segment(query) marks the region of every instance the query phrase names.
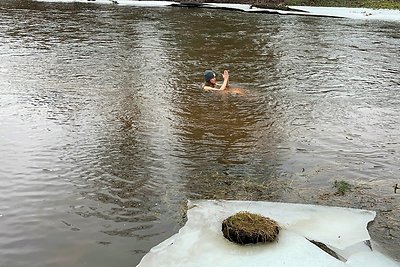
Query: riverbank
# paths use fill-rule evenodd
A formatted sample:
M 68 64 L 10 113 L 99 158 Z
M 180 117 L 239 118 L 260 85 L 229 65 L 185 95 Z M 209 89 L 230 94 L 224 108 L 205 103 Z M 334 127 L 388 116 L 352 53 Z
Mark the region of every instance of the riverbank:
M 351 0 L 353 1 L 345 0 L 285 0 L 285 4 L 288 6 L 309 6 L 332 7 L 338 7 L 359 8 L 363 8 L 384 9 L 400 9 L 400 0 Z
M 244 4 L 259 8 L 289 11 L 293 11 L 293 6 L 310 7 L 326 7 L 354 8 L 384 9 L 400 10 L 400 0 L 356 0 L 352 1 L 346 0 L 177 0 L 176 3 L 195 6 L 205 4 L 215 3 L 222 4 Z M 126 4 L 126 2 L 156 2 L 161 3 L 167 1 L 157 0 L 153 1 L 115 0 L 51 0 L 48 2 L 84 2 L 101 3 L 122 4 Z
M 359 8 L 386 9 L 393 9 L 400 10 L 400 0 L 356 0 L 352 1 L 346 0 L 222 0 L 212 1 L 208 0 L 204 1 L 193 1 L 193 0 L 189 2 L 199 2 L 201 3 L 205 2 L 230 3 L 251 4 L 258 7 L 263 8 L 270 8 L 282 10 L 287 10 L 291 6 L 302 6 L 325 7 L 336 7 Z M 186 1 L 179 1 L 182 2 L 188 2 Z
M 206 8 L 227 9 L 247 12 L 264 13 L 284 15 L 292 15 L 301 16 L 320 17 L 343 18 L 355 19 L 370 20 L 395 21 L 400 21 L 400 10 L 377 9 L 367 8 L 357 8 L 335 7 L 323 7 L 301 6 L 288 6 L 286 10 L 282 9 L 255 7 L 253 5 L 245 4 L 214 3 L 209 3 L 199 6 Z
M 194 0 L 177 2 L 173 1 L 143 1 L 121 0 L 113 1 L 107 0 L 88 1 L 94 4 L 109 4 L 121 6 L 154 7 L 162 7 L 169 6 L 182 7 L 199 8 L 222 9 L 239 11 L 253 13 L 262 13 L 284 15 L 311 16 L 316 17 L 347 18 L 353 19 L 372 20 L 400 21 L 400 10 L 377 9 L 367 8 L 326 7 L 310 6 L 281 6 L 278 8 L 267 8 L 252 4 L 230 3 L 236 0 L 229 0 L 222 2 L 218 0 L 211 2 L 207 2 L 201 3 Z M 38 2 L 74 3 L 88 3 L 88 2 L 87 0 L 35 0 Z

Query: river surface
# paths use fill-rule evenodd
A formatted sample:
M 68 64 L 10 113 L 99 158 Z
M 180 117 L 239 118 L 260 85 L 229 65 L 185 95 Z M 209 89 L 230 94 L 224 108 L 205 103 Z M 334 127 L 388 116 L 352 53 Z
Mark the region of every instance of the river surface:
M 2 0 L 0 8 L 0 267 L 39 266 L 135 266 L 149 249 L 178 231 L 184 222 L 184 204 L 187 199 L 212 198 L 282 201 L 334 205 L 377 210 L 377 221 L 372 225 L 371 236 L 391 255 L 399 260 L 400 226 L 400 193 L 395 194 L 393 186 L 400 181 L 400 24 L 396 22 L 372 21 L 243 13 L 226 10 L 195 9 L 174 7 L 145 8 L 84 4 L 57 4 Z M 213 68 L 221 79 L 223 69 L 230 69 L 231 84 L 244 90 L 244 95 L 207 93 L 200 90 L 204 69 Z M 354 188 L 343 196 L 336 194 L 333 185 L 336 180 L 348 181 Z

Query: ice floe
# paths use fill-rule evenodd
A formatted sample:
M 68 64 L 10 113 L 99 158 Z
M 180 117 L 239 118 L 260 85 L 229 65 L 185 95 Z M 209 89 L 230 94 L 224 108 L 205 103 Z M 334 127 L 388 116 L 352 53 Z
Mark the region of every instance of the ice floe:
M 216 266 L 222 267 L 259 266 L 334 267 L 338 266 L 367 267 L 398 267 L 399 263 L 376 250 L 370 239 L 366 224 L 374 220 L 376 213 L 371 211 L 356 209 L 299 204 L 279 203 L 271 202 L 199 200 L 188 202 L 187 222 L 178 233 L 151 249 L 143 258 L 138 267 L 184 266 L 188 267 L 197 266 L 201 267 Z M 231 242 L 224 238 L 221 229 L 221 224 L 224 219 L 240 211 L 244 210 L 271 218 L 279 223 L 281 227 L 277 242 L 253 245 L 240 245 Z

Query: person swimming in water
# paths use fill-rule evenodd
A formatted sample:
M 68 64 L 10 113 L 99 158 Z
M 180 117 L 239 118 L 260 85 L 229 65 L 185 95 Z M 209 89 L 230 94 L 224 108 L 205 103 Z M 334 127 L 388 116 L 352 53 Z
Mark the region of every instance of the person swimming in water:
M 228 70 L 224 70 L 224 73 L 222 74 L 223 78 L 223 82 L 222 85 L 217 84 L 217 80 L 216 75 L 212 70 L 206 70 L 204 73 L 204 78 L 205 82 L 202 87 L 203 89 L 207 91 L 211 90 L 215 90 L 219 91 L 227 89 L 229 84 L 229 74 Z
M 206 70 L 204 73 L 204 79 L 205 81 L 202 87 L 205 91 L 221 91 L 225 93 L 228 93 L 232 95 L 243 95 L 246 93 L 240 88 L 233 88 L 229 86 L 229 74 L 228 70 L 224 70 L 224 71 L 223 75 L 222 73 L 223 81 L 222 85 L 217 84 L 217 80 L 215 72 L 211 70 Z

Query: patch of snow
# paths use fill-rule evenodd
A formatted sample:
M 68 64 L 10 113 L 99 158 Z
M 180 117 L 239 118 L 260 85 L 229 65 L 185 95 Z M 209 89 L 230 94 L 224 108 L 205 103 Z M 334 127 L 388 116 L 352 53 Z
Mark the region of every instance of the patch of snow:
M 302 6 L 289 6 L 293 9 L 300 10 L 302 11 L 289 11 L 268 9 L 253 7 L 248 4 L 237 4 L 215 3 L 205 3 L 204 7 L 220 9 L 222 8 L 248 12 L 259 12 L 272 13 L 284 15 L 320 16 L 349 18 L 356 19 L 370 19 L 381 20 L 400 21 L 400 10 L 375 9 L 361 8 L 312 7 Z M 116 4 L 122 6 L 153 7 L 159 7 L 175 5 L 179 5 L 179 2 L 169 1 L 150 1 L 128 0 L 61 0 L 35 0 L 41 2 L 72 3 L 82 3 L 105 4 Z
M 289 6 L 291 8 L 308 12 L 313 14 L 335 16 L 356 19 L 372 19 L 381 20 L 400 21 L 400 10 L 379 9 L 361 8 L 355 8 L 333 7 L 316 7 L 294 6 Z

